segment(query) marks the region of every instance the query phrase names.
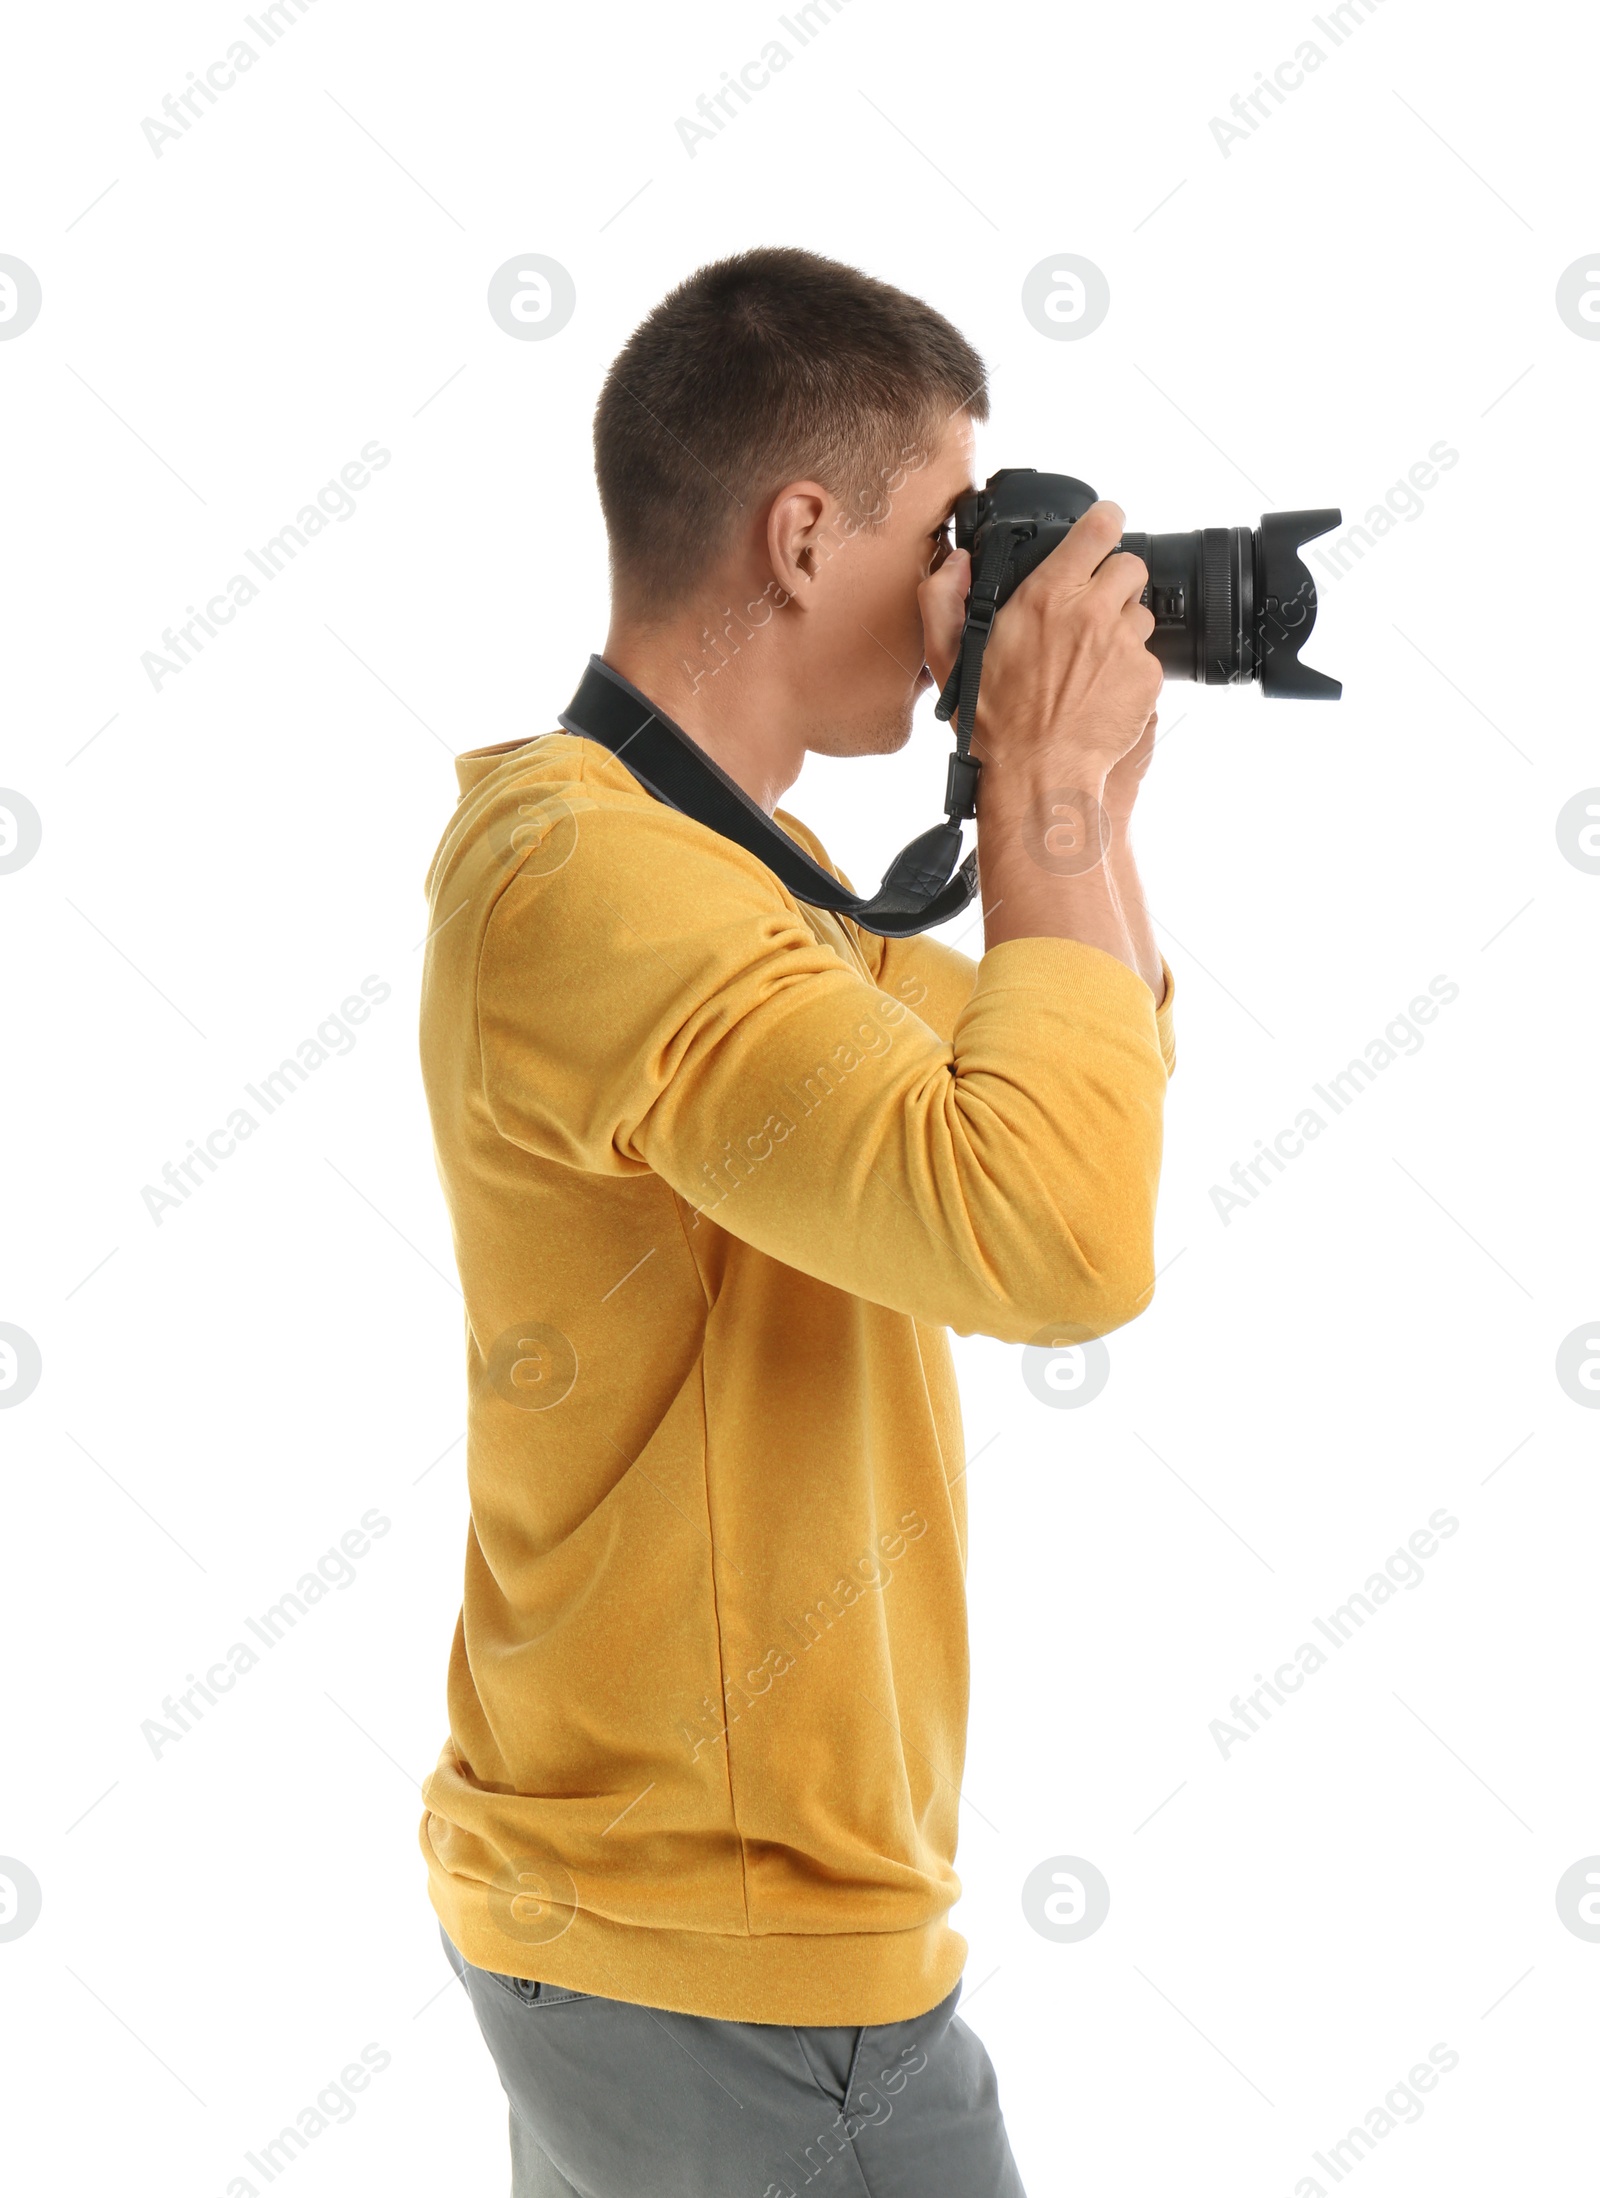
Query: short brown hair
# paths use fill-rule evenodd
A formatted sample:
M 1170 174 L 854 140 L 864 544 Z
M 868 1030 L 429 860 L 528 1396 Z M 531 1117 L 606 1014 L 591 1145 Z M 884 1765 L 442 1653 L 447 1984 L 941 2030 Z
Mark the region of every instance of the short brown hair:
M 610 547 L 613 586 L 636 608 L 661 612 L 682 600 L 720 556 L 744 507 L 793 479 L 810 476 L 878 524 L 884 515 L 878 488 L 905 447 L 959 411 L 983 421 L 989 412 L 983 361 L 954 326 L 926 303 L 847 265 L 795 248 L 760 248 L 703 266 L 671 291 L 637 328 L 609 370 L 594 416 L 595 467 Z

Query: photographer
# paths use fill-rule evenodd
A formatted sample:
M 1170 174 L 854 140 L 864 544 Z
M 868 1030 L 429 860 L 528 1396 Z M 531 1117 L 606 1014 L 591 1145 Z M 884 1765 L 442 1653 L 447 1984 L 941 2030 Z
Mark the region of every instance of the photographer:
M 432 865 L 421 1053 L 467 1312 L 471 1521 L 444 1745 L 421 1830 L 432 1901 L 509 2096 L 517 2194 L 778 2198 L 839 2158 L 839 2191 L 1020 2195 L 988 2055 L 956 2011 L 967 1942 L 949 1927 L 967 1705 L 965 1452 L 946 1328 L 1017 1342 L 1087 1339 L 1135 1318 L 1149 1301 L 1163 1101 L 1172 1059 L 1169 974 L 1156 948 L 1127 836 L 1162 684 L 1139 557 L 1117 554 L 1122 512 L 1098 502 L 1017 589 L 992 630 L 976 719 L 982 960 L 921 936 L 885 937 L 797 898 L 751 853 L 655 796 L 606 745 L 564 731 L 459 757 L 460 801 Z M 954 664 L 970 570 L 945 533 L 988 408 L 981 360 L 922 302 L 808 252 L 766 249 L 699 270 L 651 313 L 617 358 L 598 404 L 594 447 L 614 584 L 604 662 L 830 871 L 820 843 L 778 805 L 807 755 L 895 752 L 909 740 L 915 700 Z

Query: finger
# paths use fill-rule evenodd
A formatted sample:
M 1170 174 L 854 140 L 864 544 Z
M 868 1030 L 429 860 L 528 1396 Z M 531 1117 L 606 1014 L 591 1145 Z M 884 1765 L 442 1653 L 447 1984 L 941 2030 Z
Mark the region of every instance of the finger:
M 1108 591 L 1112 602 L 1116 605 L 1116 614 L 1119 620 L 1124 620 L 1141 644 L 1148 644 L 1155 630 L 1156 621 L 1153 613 L 1127 583 L 1127 576 L 1118 576 L 1122 584 Z M 1092 597 L 1101 591 L 1098 578 L 1089 592 Z M 1113 560 L 1113 564 L 1124 564 L 1131 560 L 1120 557 Z
M 1098 499 L 1072 526 L 1065 537 L 1028 577 L 1039 582 L 1039 592 L 1074 592 L 1086 586 L 1108 558 L 1113 566 L 1121 560 L 1110 557 L 1124 529 L 1124 512 L 1113 501 Z
M 1089 592 L 1104 599 L 1111 608 L 1121 611 L 1139 607 L 1139 599 L 1150 582 L 1148 569 L 1144 561 L 1130 551 L 1108 556 L 1089 581 Z M 1154 626 L 1153 614 L 1146 608 L 1144 613 L 1150 620 L 1150 631 Z
M 941 687 L 948 678 L 957 658 L 970 582 L 970 556 L 964 549 L 952 550 L 938 569 L 919 585 L 918 600 L 923 625 L 925 660 Z

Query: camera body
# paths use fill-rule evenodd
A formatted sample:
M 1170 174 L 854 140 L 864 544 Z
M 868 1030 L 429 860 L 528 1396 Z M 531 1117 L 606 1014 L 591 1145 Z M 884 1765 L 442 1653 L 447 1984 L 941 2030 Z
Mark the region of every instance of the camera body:
M 1162 663 L 1166 676 L 1210 684 L 1257 682 L 1264 696 L 1338 700 L 1342 683 L 1300 662 L 1299 650 L 1316 620 L 1315 582 L 1298 553 L 1303 544 L 1342 523 L 1339 508 L 1265 513 L 1258 528 L 1205 528 L 1183 533 L 1127 533 L 1116 546 L 1143 559 L 1150 577 L 1141 598 L 1157 621 L 1147 645 Z M 984 488 L 960 498 L 955 509 L 955 542 L 972 554 L 975 572 L 986 540 L 997 526 L 1009 529 L 1013 546 L 997 592 L 997 608 L 1097 500 L 1096 491 L 1077 478 L 1012 467 L 991 475 Z

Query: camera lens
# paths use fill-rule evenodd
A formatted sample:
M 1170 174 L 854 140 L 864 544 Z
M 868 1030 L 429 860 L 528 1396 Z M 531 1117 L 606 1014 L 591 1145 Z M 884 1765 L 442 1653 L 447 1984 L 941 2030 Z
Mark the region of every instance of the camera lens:
M 1151 576 L 1141 598 L 1155 616 L 1156 626 L 1147 644 L 1171 677 L 1209 684 L 1236 683 L 1256 677 L 1254 562 L 1253 534 L 1248 528 L 1210 528 L 1170 534 L 1127 533 L 1118 547 L 1143 559 Z
M 1258 528 L 1221 527 L 1166 534 L 1128 533 L 1117 546 L 1143 559 L 1150 578 L 1140 599 L 1152 610 L 1156 626 L 1147 644 L 1170 677 L 1208 684 L 1259 683 L 1264 696 L 1337 700 L 1342 683 L 1298 661 L 1300 647 L 1312 630 L 1318 605 L 1314 582 L 1299 553 L 1303 545 L 1341 522 L 1338 508 L 1266 513 Z M 956 504 L 956 542 L 978 556 L 989 529 L 1004 524 L 1014 538 L 996 601 L 1003 602 L 1020 580 L 1049 554 L 1096 499 L 1093 489 L 1074 477 L 1041 474 L 1029 469 L 1005 469 Z
M 1259 528 L 1210 528 L 1172 534 L 1126 533 L 1118 547 L 1143 559 L 1151 577 L 1140 599 L 1152 610 L 1157 624 L 1147 644 L 1170 676 L 1210 685 L 1259 681 L 1264 696 L 1337 700 L 1342 684 L 1299 662 L 1298 651 L 1316 619 L 1317 599 L 1314 583 L 1298 552 L 1305 542 L 1340 522 L 1336 509 L 1265 514 Z

